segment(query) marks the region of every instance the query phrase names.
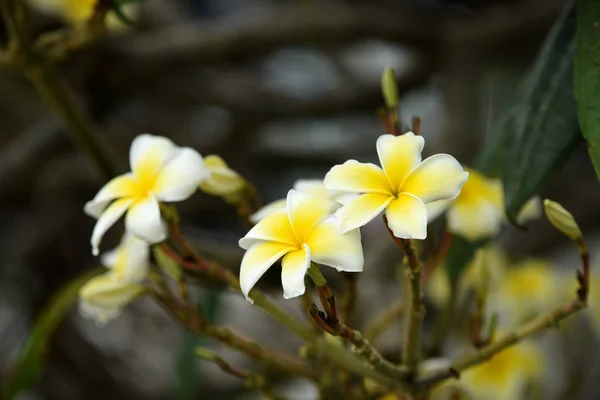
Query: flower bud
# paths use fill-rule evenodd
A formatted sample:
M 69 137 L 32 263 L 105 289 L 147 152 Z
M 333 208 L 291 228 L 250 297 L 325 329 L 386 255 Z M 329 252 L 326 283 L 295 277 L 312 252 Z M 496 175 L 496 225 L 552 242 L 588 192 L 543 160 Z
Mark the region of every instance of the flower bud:
M 390 68 L 386 68 L 382 75 L 381 82 L 382 92 L 385 102 L 387 109 L 395 109 L 399 105 L 397 87 L 394 71 Z
M 579 240 L 582 236 L 581 230 L 571 213 L 566 210 L 563 206 L 556 202 L 546 199 L 544 201 L 544 206 L 547 217 L 554 227 L 573 240 Z
M 225 162 L 218 155 L 209 155 L 204 158 L 204 163 L 211 173 L 211 177 L 200 183 L 200 189 L 205 192 L 212 195 L 226 197 L 236 197 L 245 186 L 245 180 L 236 172 L 229 168 Z

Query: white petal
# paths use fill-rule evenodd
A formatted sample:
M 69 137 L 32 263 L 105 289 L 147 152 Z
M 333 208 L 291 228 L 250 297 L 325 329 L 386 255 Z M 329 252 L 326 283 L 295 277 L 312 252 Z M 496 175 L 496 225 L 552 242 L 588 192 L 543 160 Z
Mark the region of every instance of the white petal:
M 427 211 L 425 206 L 421 200 L 415 196 L 403 192 L 399 197 L 391 202 L 386 209 L 386 215 L 389 227 L 396 237 L 406 239 L 425 239 L 427 235 Z
M 123 307 L 144 292 L 144 288 L 139 285 L 120 280 L 110 273 L 90 279 L 79 291 L 80 303 L 79 307 L 80 311 L 84 316 L 93 318 L 98 325 L 103 325 L 109 320 L 119 315 Z
M 85 204 L 84 209 L 85 213 L 95 218 L 99 218 L 104 210 L 112 200 L 124 197 L 132 197 L 137 193 L 138 187 L 136 182 L 132 174 L 128 173 L 114 178 L 107 183 L 96 195 L 93 199 Z
M 127 231 L 145 240 L 150 243 L 158 243 L 162 241 L 166 238 L 167 234 L 164 224 L 162 223 L 159 204 L 156 199 L 152 197 L 148 197 L 131 205 L 130 209 L 127 214 L 125 220 L 125 224 Z
M 446 211 L 452 204 L 452 200 L 440 200 L 426 204 L 428 223 L 432 222 L 434 220 Z
M 124 236 L 118 249 L 117 256 L 113 264 L 112 273 L 121 280 L 132 283 L 138 283 L 143 281 L 147 276 L 149 268 L 149 256 L 150 258 L 149 244 L 144 240 L 127 232 Z
M 481 200 L 476 202 L 456 202 L 447 212 L 448 230 L 471 241 L 474 241 L 496 236 L 500 231 L 505 217 L 504 210 L 498 208 L 496 204 L 488 201 Z
M 335 213 L 338 223 L 338 228 L 341 233 L 345 233 L 351 230 L 359 228 L 365 225 L 372 220 L 383 211 L 392 200 L 393 196 L 377 193 L 370 193 L 362 195 L 348 204 L 338 209 Z
M 178 147 L 169 139 L 164 137 L 147 134 L 140 134 L 133 141 L 130 148 L 130 165 L 133 173 L 141 183 L 151 182 L 157 174 L 163 167 L 178 151 Z
M 299 243 L 294 234 L 290 223 L 287 209 L 282 209 L 268 216 L 262 220 L 249 231 L 243 238 L 239 240 L 239 244 L 243 249 L 247 249 L 257 242 L 271 241 L 281 243 L 288 244 L 286 245 L 297 247 Z
M 523 224 L 534 219 L 539 218 L 542 214 L 542 205 L 541 200 L 539 196 L 535 196 L 528 200 L 523 206 L 519 212 L 517 216 L 517 224 Z
M 294 189 L 300 192 L 310 194 L 321 197 L 330 198 L 330 191 L 323 185 L 323 180 L 315 179 L 303 179 L 297 180 L 294 184 Z
M 294 298 L 304 294 L 305 290 L 304 278 L 310 265 L 311 255 L 310 250 L 307 245 L 303 245 L 302 249 L 288 253 L 284 257 L 282 261 L 282 270 L 281 279 L 284 292 L 283 297 L 286 299 Z
M 258 211 L 251 215 L 249 219 L 252 223 L 256 224 L 263 219 L 274 212 L 286 208 L 286 199 L 282 199 L 268 204 L 259 209 Z
M 181 148 L 166 164 L 158 173 L 156 182 L 152 190 L 159 200 L 169 202 L 185 200 L 193 194 L 202 181 L 210 177 L 210 172 L 204 164 L 202 157 L 198 152 L 190 148 Z
M 366 163 L 360 163 L 355 160 L 348 160 L 343 164 L 334 166 L 326 175 L 324 179 L 324 184 L 327 189 L 355 193 L 391 193 L 392 189 L 382 169 L 374 164 Z
M 419 198 L 425 203 L 441 200 L 450 200 L 456 198 L 459 194 L 468 177 L 468 173 L 464 171 L 462 167 L 454 157 L 446 154 L 438 154 L 428 158 L 411 171 L 401 186 L 401 192 L 407 192 Z
M 343 234 L 338 232 L 336 217 L 332 215 L 324 219 L 314 227 L 307 239 L 306 243 L 310 248 L 311 254 L 311 258 L 314 262 L 332 267 L 339 271 L 354 272 L 359 272 L 363 270 L 364 261 L 360 230 L 358 229 L 351 230 Z
M 421 161 L 421 155 L 424 145 L 424 138 L 421 136 L 415 136 L 413 132 L 408 132 L 399 136 L 388 134 L 380 136 L 377 141 L 377 150 L 381 165 L 393 189 L 397 191 L 404 180 L 408 175 Z
M 240 285 L 242 293 L 251 304 L 254 301 L 249 297 L 249 293 L 259 279 L 275 262 L 289 252 L 296 249 L 282 243 L 270 242 L 264 242 L 255 244 L 247 250 L 242 260 L 240 270 Z
M 100 263 L 105 267 L 109 269 L 112 269 L 116 263 L 119 255 L 119 247 L 116 248 L 111 250 L 103 253 L 100 256 Z
M 134 200 L 130 198 L 123 198 L 115 201 L 101 214 L 93 230 L 91 240 L 92 252 L 95 256 L 99 254 L 99 250 L 98 248 L 103 236 L 106 232 L 127 210 Z
M 287 209 L 292 228 L 299 242 L 303 242 L 314 226 L 324 218 L 332 213 L 337 207 L 337 203 L 329 199 L 313 195 L 306 193 L 302 193 L 292 189 L 288 192 L 287 201 Z

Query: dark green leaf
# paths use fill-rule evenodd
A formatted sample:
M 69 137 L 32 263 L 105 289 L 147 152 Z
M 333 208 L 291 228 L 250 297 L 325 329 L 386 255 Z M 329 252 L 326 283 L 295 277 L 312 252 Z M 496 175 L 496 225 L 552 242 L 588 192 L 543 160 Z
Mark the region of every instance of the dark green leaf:
M 475 242 L 471 242 L 459 236 L 455 235 L 452 240 L 452 244 L 445 260 L 445 267 L 451 282 L 455 284 L 458 280 L 460 276 L 473 257 L 477 249 L 482 246 L 487 242 L 486 240 Z
M 39 377 L 42 372 L 50 338 L 71 309 L 77 300 L 79 289 L 91 278 L 100 273 L 103 269 L 96 269 L 74 279 L 59 289 L 41 311 L 28 337 L 22 345 L 15 363 L 12 367 L 4 384 L 3 393 L 4 399 L 9 400 L 14 398 L 21 392 L 31 387 Z
M 570 1 L 565 7 L 547 38 L 524 87 L 524 92 L 512 114 L 512 122 L 504 121 L 506 128 L 513 130 L 504 134 L 509 136 L 507 151 L 502 173 L 506 212 L 508 217 L 513 221 L 526 201 L 540 190 L 554 171 L 566 160 L 580 139 L 573 89 L 573 60 L 575 52 L 575 43 L 576 15 L 573 1 Z
M 578 0 L 577 52 L 575 62 L 575 92 L 578 105 L 578 111 L 579 121 L 583 135 L 587 141 L 588 150 L 598 176 L 600 177 L 600 0 Z

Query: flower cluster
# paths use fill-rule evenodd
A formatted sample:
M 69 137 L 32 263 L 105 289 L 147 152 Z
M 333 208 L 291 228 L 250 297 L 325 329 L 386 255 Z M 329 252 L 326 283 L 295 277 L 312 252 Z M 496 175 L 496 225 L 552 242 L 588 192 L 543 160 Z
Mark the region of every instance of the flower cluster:
M 101 240 L 108 229 L 124 215 L 126 233 L 119 248 L 102 257 L 102 263 L 110 269 L 107 274 L 91 279 L 80 291 L 81 311 L 102 324 L 117 315 L 122 307 L 144 291 L 142 284 L 148 272 L 149 245 L 163 242 L 167 236 L 167 225 L 161 215 L 161 203 L 182 201 L 188 198 L 199 188 L 210 194 L 221 196 L 232 196 L 244 186 L 244 180 L 227 166 L 220 157 L 213 155 L 203 158 L 196 150 L 186 147 L 178 147 L 170 139 L 143 133 L 135 138 L 130 149 L 130 160 L 131 172 L 115 177 L 102 188 L 93 199 L 85 204 L 84 212 L 97 219 L 91 238 L 92 253 L 98 256 Z
M 304 277 L 312 262 L 331 266 L 340 271 L 357 272 L 363 269 L 363 257 L 359 229 L 385 210 L 386 223 L 396 237 L 404 239 L 425 239 L 427 235 L 427 204 L 437 201 L 455 199 L 469 175 L 452 156 L 445 154 L 434 155 L 422 161 L 421 155 L 424 145 L 424 138 L 409 132 L 401 136 L 383 135 L 377 139 L 377 149 L 381 166 L 350 160 L 341 165 L 336 165 L 326 174 L 323 183 L 302 181 L 296 182 L 296 189 L 289 192 L 286 202 L 278 201 L 264 208 L 252 217 L 259 222 L 239 243 L 247 251 L 242 261 L 240 276 L 240 283 L 243 292 L 250 302 L 249 292 L 263 274 L 276 262 L 283 257 L 282 268 L 282 282 L 285 298 L 297 297 L 305 292 Z

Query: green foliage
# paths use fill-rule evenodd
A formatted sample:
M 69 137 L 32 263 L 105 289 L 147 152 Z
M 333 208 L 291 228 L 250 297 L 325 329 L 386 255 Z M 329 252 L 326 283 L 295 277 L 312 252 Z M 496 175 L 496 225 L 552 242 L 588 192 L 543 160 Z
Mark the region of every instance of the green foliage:
M 92 277 L 99 274 L 104 269 L 95 269 L 70 281 L 57 291 L 52 298 L 41 311 L 28 337 L 21 346 L 15 363 L 12 367 L 5 382 L 2 393 L 5 400 L 13 399 L 21 392 L 31 387 L 39 377 L 43 370 L 49 343 L 53 334 L 77 300 L 79 289 Z
M 576 17 L 574 3 L 570 2 L 563 11 L 548 36 L 525 85 L 523 94 L 510 120 L 505 122 L 505 128 L 511 129 L 502 133 L 510 136 L 502 173 L 506 213 L 510 220 L 515 221 L 518 213 L 527 200 L 540 191 L 552 173 L 563 164 L 580 139 L 573 89 L 573 60 L 575 52 L 575 41 Z
M 600 70 L 600 2 L 596 0 L 578 0 L 577 52 L 575 62 L 575 92 L 578 105 L 578 111 L 579 121 L 583 135 L 587 141 L 588 150 L 598 176 L 600 177 Z
M 180 280 L 182 275 L 182 271 L 179 265 L 162 250 L 160 246 L 157 245 L 152 248 L 154 258 L 156 262 L 163 272 L 176 281 Z

